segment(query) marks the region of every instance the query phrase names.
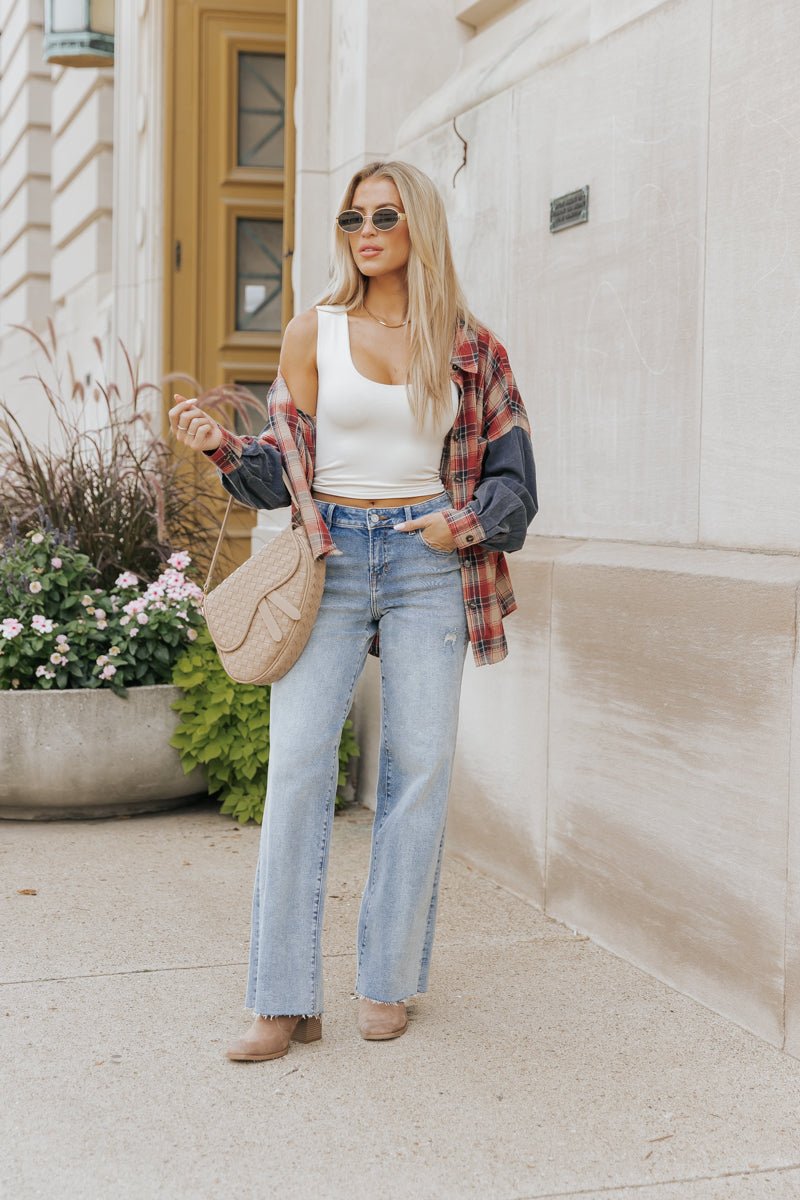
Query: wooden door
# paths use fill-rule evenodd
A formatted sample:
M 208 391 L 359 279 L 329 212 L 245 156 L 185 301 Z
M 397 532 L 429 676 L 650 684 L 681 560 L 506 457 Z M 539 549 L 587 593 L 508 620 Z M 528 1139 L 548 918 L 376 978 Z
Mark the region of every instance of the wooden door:
M 293 311 L 290 274 L 293 234 L 294 129 L 291 117 L 295 75 L 295 0 L 172 0 L 167 29 L 168 125 L 166 164 L 167 230 L 165 337 L 167 372 L 180 371 L 206 388 L 225 383 L 244 383 L 263 399 L 276 373 L 282 332 Z M 233 509 L 228 550 L 234 562 L 246 558 L 255 513 Z M 253 415 L 248 427 L 230 413 L 226 423 L 240 432 L 257 432 L 261 422 Z M 184 390 L 180 384 L 168 389 L 167 404 L 174 390 Z

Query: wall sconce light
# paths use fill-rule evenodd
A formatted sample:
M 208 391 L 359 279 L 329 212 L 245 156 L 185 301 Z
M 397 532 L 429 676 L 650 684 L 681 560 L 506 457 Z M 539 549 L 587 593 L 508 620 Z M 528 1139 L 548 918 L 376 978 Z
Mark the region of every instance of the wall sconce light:
M 107 67 L 114 64 L 114 0 L 46 0 L 45 10 L 44 58 L 47 62 L 76 67 Z

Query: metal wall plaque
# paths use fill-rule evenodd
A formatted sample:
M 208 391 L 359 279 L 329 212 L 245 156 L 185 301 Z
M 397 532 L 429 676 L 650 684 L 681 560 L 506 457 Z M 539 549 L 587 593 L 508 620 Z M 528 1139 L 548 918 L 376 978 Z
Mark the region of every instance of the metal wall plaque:
M 588 221 L 589 195 L 589 185 L 554 199 L 550 202 L 550 229 L 551 233 L 576 224 Z

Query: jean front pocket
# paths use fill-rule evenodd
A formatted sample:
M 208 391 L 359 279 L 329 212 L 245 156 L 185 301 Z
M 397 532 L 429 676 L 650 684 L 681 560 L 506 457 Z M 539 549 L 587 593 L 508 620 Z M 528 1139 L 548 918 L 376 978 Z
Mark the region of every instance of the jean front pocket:
M 449 550 L 442 549 L 435 546 L 428 542 L 423 535 L 424 533 L 424 528 L 417 528 L 416 532 L 426 549 L 432 553 L 446 557 L 449 557 L 457 552 L 456 546 Z

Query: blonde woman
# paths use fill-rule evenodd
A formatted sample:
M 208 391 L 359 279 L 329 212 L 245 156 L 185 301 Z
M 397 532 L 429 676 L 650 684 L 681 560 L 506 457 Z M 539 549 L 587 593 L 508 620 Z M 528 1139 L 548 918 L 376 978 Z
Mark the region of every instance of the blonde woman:
M 395 1038 L 407 1029 L 406 1001 L 427 991 L 464 661 L 468 646 L 478 667 L 498 662 L 507 655 L 502 619 L 516 608 L 504 552 L 520 549 L 538 506 L 529 422 L 502 344 L 469 311 L 454 270 L 443 202 L 431 179 L 409 163 L 380 160 L 358 170 L 347 185 L 336 220 L 332 278 L 320 303 L 292 318 L 284 332 L 278 377 L 269 392 L 269 422 L 259 437 L 238 437 L 216 424 L 193 400 L 177 396 L 169 418 L 178 439 L 215 462 L 225 489 L 247 505 L 271 510 L 291 503 L 280 469 L 292 477 L 315 554 L 327 556 L 325 590 L 312 634 L 297 662 L 271 689 L 270 759 L 265 809 L 254 887 L 246 1003 L 254 1023 L 226 1052 L 234 1060 L 269 1060 L 286 1054 L 290 1043 L 320 1038 L 323 995 L 321 932 L 341 733 L 368 652 L 379 657 L 382 685 L 380 763 L 369 872 L 357 925 L 355 990 L 360 1034 L 369 1041 Z

